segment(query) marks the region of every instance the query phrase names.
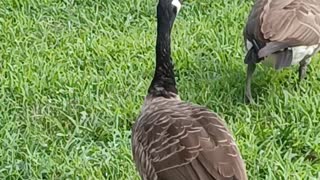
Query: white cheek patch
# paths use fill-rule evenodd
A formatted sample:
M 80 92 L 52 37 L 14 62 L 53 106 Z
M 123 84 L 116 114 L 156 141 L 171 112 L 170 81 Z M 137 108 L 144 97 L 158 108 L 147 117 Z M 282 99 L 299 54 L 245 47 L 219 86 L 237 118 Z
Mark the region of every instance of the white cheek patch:
M 172 6 L 173 4 L 177 9 L 177 13 L 178 13 L 181 7 L 181 4 L 179 0 L 173 0 L 172 2 Z

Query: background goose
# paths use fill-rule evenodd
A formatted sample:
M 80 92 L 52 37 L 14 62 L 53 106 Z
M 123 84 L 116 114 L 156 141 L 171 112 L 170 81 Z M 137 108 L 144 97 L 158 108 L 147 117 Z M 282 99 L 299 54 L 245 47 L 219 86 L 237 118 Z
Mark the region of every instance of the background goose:
M 245 97 L 247 101 L 254 102 L 251 93 L 251 79 L 256 67 L 255 64 L 261 61 L 266 64 L 270 65 L 277 70 L 294 64 L 300 64 L 299 71 L 299 79 L 302 80 L 306 75 L 307 66 L 310 62 L 311 58 L 320 48 L 320 0 L 257 0 L 253 7 L 244 30 L 244 35 L 246 47 L 248 51 L 245 59 L 245 63 L 248 64 L 247 71 Z
M 158 22 L 156 48 L 156 67 L 154 77 L 148 91 L 141 113 L 132 129 L 132 148 L 134 160 L 141 177 L 145 180 L 186 180 L 240 179 L 247 179 L 244 163 L 231 134 L 224 125 L 217 115 L 211 112 L 206 108 L 184 102 L 180 100 L 176 86 L 170 48 L 170 35 L 173 24 L 181 5 L 178 0 L 159 0 L 157 8 L 157 18 Z

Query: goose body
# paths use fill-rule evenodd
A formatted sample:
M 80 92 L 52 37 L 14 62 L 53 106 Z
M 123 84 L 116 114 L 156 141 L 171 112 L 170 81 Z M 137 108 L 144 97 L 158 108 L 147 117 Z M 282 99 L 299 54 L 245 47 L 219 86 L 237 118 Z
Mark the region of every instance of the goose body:
M 291 65 L 300 64 L 299 71 L 299 77 L 301 81 L 306 75 L 307 66 L 310 62 L 312 56 L 320 50 L 320 0 L 256 0 L 247 21 L 244 31 L 245 44 L 247 51 L 245 62 L 248 66 L 247 72 L 246 93 L 246 97 L 250 102 L 254 102 L 251 95 L 251 79 L 252 75 L 255 70 L 255 64 L 261 62 L 278 70 L 287 67 Z
M 156 65 L 155 74 L 150 86 L 139 116 L 132 128 L 132 151 L 135 164 L 140 175 L 143 180 L 223 180 L 231 179 L 247 180 L 245 166 L 231 133 L 227 129 L 223 122 L 217 115 L 206 108 L 180 100 L 176 86 L 171 56 L 170 41 L 170 35 L 173 22 L 181 4 L 179 0 L 159 0 L 157 8 L 158 29 L 156 51 Z
M 231 134 L 227 129 L 219 117 L 204 107 L 184 102 L 176 98 L 167 99 L 162 97 L 154 98 L 150 97 L 146 99 L 142 112 L 135 125 L 133 131 L 135 134 L 132 141 L 134 158 L 141 176 L 145 180 L 155 180 L 159 179 L 168 180 L 213 180 L 236 179 L 241 180 L 246 178 L 245 166 Z

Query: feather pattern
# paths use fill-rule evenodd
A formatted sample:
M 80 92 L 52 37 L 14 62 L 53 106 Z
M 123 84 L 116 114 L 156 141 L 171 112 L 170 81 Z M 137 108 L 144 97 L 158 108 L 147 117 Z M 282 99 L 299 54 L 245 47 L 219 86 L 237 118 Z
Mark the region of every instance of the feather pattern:
M 245 165 L 243 161 L 231 134 L 217 115 L 203 107 L 187 103 L 175 98 L 170 99 L 161 97 L 153 98 L 147 97 L 141 113 L 132 130 L 133 134 L 132 141 L 134 158 L 137 163 L 138 169 L 144 180 L 173 179 L 178 180 L 182 179 L 199 180 L 228 179 L 246 179 Z
M 259 45 L 256 48 L 256 53 L 260 62 L 262 58 L 266 57 L 274 53 L 274 64 L 278 64 L 277 69 L 279 68 L 286 67 L 293 64 L 289 62 L 298 62 L 310 57 L 319 50 L 320 42 L 320 0 L 257 0 L 249 16 L 248 21 L 244 30 L 244 35 L 246 46 L 247 48 L 254 40 Z M 292 59 L 296 56 L 288 55 L 294 53 L 295 47 L 302 47 L 313 47 L 311 54 L 309 51 L 300 59 Z M 251 60 L 245 60 L 249 62 Z M 284 52 L 279 53 L 280 51 Z
M 284 42 L 288 42 L 290 46 L 313 45 L 320 43 L 320 1 L 316 0 L 268 0 L 262 11 L 260 16 L 261 26 L 261 30 L 263 34 L 265 39 L 272 41 Z

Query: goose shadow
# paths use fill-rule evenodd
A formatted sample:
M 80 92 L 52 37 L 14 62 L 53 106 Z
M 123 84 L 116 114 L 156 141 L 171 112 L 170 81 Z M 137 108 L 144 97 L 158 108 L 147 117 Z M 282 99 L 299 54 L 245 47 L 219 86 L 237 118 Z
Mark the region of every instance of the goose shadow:
M 202 60 L 194 61 L 192 67 L 187 67 L 187 69 L 176 69 L 176 73 L 178 85 L 178 88 L 183 99 L 197 103 L 209 106 L 220 104 L 230 105 L 247 105 L 244 100 L 244 96 L 246 73 L 246 66 L 244 63 L 238 62 L 232 65 L 216 59 L 210 59 L 206 60 Z M 269 70 L 264 68 L 259 67 L 254 75 L 252 83 L 252 90 L 253 96 L 258 103 L 256 104 L 262 103 L 264 99 L 258 97 L 262 95 L 266 97 L 271 89 L 270 85 L 272 77 L 267 76 Z M 239 58 L 238 61 L 242 61 Z

